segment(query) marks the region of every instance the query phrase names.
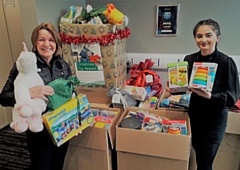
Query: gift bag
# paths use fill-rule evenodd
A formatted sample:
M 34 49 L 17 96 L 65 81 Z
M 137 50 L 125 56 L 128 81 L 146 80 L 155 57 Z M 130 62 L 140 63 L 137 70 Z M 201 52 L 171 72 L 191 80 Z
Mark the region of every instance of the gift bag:
M 47 96 L 47 97 L 49 101 L 47 102 L 48 110 L 49 111 L 53 111 L 61 106 L 65 103 L 69 101 L 72 97 L 74 93 L 76 98 L 78 97 L 78 96 L 74 87 L 75 85 L 79 85 L 80 83 L 79 79 L 75 76 L 70 76 L 67 80 L 63 79 L 57 79 L 49 83 L 48 86 L 52 87 L 54 90 L 54 95 L 50 96 Z
M 126 84 L 132 86 L 145 87 L 151 87 L 151 90 L 155 90 L 156 92 L 155 96 L 159 97 L 163 90 L 162 83 L 159 75 L 155 72 L 149 69 L 155 64 L 149 59 L 146 59 L 145 62 L 141 62 L 138 64 L 134 64 L 130 69 L 130 76 L 131 76 L 129 80 L 127 80 Z

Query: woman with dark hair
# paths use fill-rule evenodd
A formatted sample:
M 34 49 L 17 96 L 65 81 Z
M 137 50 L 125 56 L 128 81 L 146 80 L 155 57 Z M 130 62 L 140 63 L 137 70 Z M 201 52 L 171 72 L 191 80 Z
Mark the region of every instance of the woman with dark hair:
M 69 65 L 65 62 L 61 56 L 62 52 L 60 37 L 59 33 L 55 29 L 52 24 L 44 22 L 35 28 L 32 33 L 31 39 L 33 48 L 32 47 L 33 51 L 36 55 L 37 59 L 37 64 L 38 72 L 42 79 L 45 85 L 43 86 L 37 86 L 29 89 L 31 97 L 34 98 L 41 98 L 47 101 L 48 100 L 46 96 L 54 94 L 54 90 L 50 86 L 46 86 L 47 84 L 56 79 L 62 78 L 67 79 L 72 73 Z M 44 130 L 38 133 L 34 133 L 28 130 L 26 133 L 29 153 L 33 170 L 60 170 L 63 168 L 64 160 L 68 147 L 68 141 L 59 147 L 55 146 L 46 128 Z M 9 106 L 13 107 L 15 103 L 14 90 L 14 81 L 17 75 L 18 75 L 18 71 L 15 63 L 4 86 L 0 95 L 0 104 L 3 106 Z M 28 50 L 23 42 L 23 52 Z
M 240 96 L 238 71 L 236 65 L 232 58 L 217 50 L 217 43 L 219 42 L 221 33 L 219 24 L 215 21 L 211 19 L 207 19 L 198 22 L 194 28 L 193 33 L 196 43 L 200 50 L 198 52 L 185 56 L 184 61 L 188 62 L 189 69 L 188 67 L 189 78 L 190 78 L 194 62 L 202 62 L 217 63 L 218 65 L 215 79 L 212 91 L 210 92 L 202 88 L 198 89 L 190 88 L 192 92 L 188 113 L 190 118 L 192 137 L 192 145 L 196 154 L 197 170 L 212 170 L 212 165 L 220 144 L 224 136 L 227 124 L 228 112 L 228 108 L 234 105 Z M 167 87 L 167 91 L 171 91 Z
M 194 62 L 204 62 L 217 63 L 218 66 L 212 92 L 207 91 L 203 89 L 197 89 L 191 88 L 192 93 L 190 101 L 189 112 L 192 134 L 192 145 L 196 154 L 197 170 L 212 170 L 212 165 L 220 144 L 224 136 L 227 124 L 228 112 L 228 108 L 234 105 L 240 96 L 238 71 L 235 63 L 232 58 L 217 50 L 217 44 L 220 39 L 220 28 L 218 23 L 211 19 L 203 20 L 197 23 L 193 30 L 193 35 L 200 50 L 199 52 L 186 56 L 184 60 L 189 62 L 189 77 L 190 77 Z

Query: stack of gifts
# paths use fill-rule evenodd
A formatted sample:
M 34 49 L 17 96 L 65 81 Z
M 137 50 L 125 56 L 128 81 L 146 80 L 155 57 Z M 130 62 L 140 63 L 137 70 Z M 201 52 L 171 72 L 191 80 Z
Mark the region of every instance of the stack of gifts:
M 63 58 L 70 64 L 73 74 L 77 75 L 81 82 L 81 85 L 89 87 L 102 87 L 106 88 L 117 87 L 122 87 L 126 79 L 126 40 L 130 35 L 130 30 L 126 27 L 127 23 L 127 17 L 122 13 L 112 4 L 107 4 L 106 6 L 102 6 L 97 8 L 92 8 L 89 4 L 86 8 L 75 6 L 71 6 L 67 14 L 62 17 L 60 23 L 60 33 L 63 50 Z

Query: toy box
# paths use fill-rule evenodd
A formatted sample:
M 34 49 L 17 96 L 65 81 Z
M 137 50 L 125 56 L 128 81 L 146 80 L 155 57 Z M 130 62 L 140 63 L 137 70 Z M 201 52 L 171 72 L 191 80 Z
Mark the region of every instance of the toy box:
M 95 109 L 91 108 L 91 111 L 94 117 L 94 125 L 93 125 L 94 127 L 103 128 L 108 128 L 114 119 L 117 114 L 118 114 L 118 110 L 114 110 L 102 109 Z
M 158 101 L 158 98 L 156 96 L 152 96 L 154 97 L 151 97 L 141 102 L 140 103 L 138 107 L 140 108 L 149 109 L 155 109 L 157 105 Z
M 189 84 L 189 87 L 196 88 L 202 88 L 206 89 L 206 90 L 211 92 L 213 87 L 214 82 L 217 69 L 218 64 L 214 63 L 199 62 L 195 62 L 193 66 L 192 72 Z
M 90 110 L 90 106 L 87 99 L 86 95 L 81 94 L 79 95 L 78 95 L 80 102 L 80 113 L 78 112 L 77 107 L 78 103 L 76 98 L 73 98 L 69 101 L 57 109 L 52 112 L 48 112 L 42 116 L 43 120 L 44 123 L 52 138 L 54 143 L 58 146 L 62 145 L 64 143 L 86 128 L 94 122 L 94 118 L 93 115 Z M 79 119 L 80 117 L 81 115 L 81 119 Z
M 168 133 L 177 134 L 178 130 L 179 132 L 179 134 L 186 135 L 187 133 L 187 125 L 186 120 L 162 120 L 162 125 L 163 133 Z
M 179 62 L 175 63 L 170 63 L 167 65 L 168 73 L 168 85 L 170 89 L 173 89 L 177 92 L 186 91 L 188 90 L 188 67 L 188 62 Z
M 129 94 L 130 96 L 136 100 L 144 101 L 146 97 L 147 93 L 146 89 L 144 87 L 130 86 L 126 86 L 125 89 Z

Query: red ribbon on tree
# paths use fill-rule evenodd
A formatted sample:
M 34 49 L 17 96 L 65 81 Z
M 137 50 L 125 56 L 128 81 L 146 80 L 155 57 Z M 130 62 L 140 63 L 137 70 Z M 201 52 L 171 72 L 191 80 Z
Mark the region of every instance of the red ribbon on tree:
M 62 32 L 60 32 L 61 41 L 68 44 L 74 43 L 75 44 L 86 43 L 90 44 L 95 43 L 99 43 L 101 45 L 105 45 L 111 43 L 115 40 L 118 39 L 122 39 L 127 38 L 129 37 L 131 33 L 129 28 L 125 27 L 126 28 L 119 30 L 121 29 L 116 30 L 116 32 L 107 34 L 100 36 L 95 36 L 87 37 L 83 35 L 79 36 L 71 36 Z
M 161 79 L 160 79 L 159 75 L 155 72 L 151 70 L 148 70 L 155 64 L 150 59 L 146 59 L 145 62 L 141 62 L 138 64 L 134 64 L 130 69 L 130 74 L 131 78 L 125 83 L 128 85 L 142 87 L 146 87 L 150 86 L 151 88 L 151 90 L 155 90 L 158 92 L 154 95 L 158 97 L 159 97 L 163 90 L 162 85 Z M 146 77 L 147 75 L 151 75 L 153 77 L 153 81 L 151 82 L 146 82 Z

